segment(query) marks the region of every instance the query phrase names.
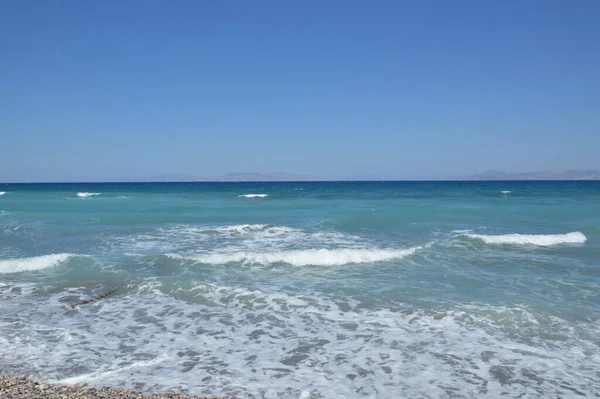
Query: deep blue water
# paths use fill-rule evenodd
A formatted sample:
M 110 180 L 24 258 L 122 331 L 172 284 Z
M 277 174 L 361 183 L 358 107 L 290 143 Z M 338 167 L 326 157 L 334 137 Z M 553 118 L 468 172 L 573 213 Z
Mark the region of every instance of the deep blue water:
M 130 387 L 149 392 L 178 391 L 236 397 L 295 398 L 500 397 L 556 398 L 600 396 L 600 182 L 298 182 L 290 183 L 172 183 L 0 184 L 0 277 L 0 371 L 32 375 L 42 380 Z M 116 289 L 114 294 L 96 302 L 71 308 L 73 304 Z

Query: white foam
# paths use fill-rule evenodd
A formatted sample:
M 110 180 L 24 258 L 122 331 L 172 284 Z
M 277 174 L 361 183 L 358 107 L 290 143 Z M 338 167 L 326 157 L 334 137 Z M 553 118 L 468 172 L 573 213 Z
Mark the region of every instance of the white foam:
M 209 254 L 197 256 L 183 256 L 175 254 L 169 254 L 170 257 L 182 259 L 188 259 L 207 264 L 219 265 L 231 263 L 256 264 L 266 265 L 280 263 L 284 263 L 296 266 L 337 266 L 349 264 L 357 264 L 387 261 L 400 259 L 413 254 L 422 247 L 414 247 L 412 248 L 399 250 L 387 249 L 351 249 L 347 248 L 335 249 L 315 249 L 295 250 L 271 252 L 245 252 Z
M 17 297 L 25 297 L 30 295 L 35 292 L 38 287 L 36 283 L 16 283 L 4 284 L 0 281 L 0 301 L 7 300 L 15 299 Z
M 84 382 L 89 382 L 95 380 L 107 379 L 115 375 L 140 367 L 152 367 L 169 359 L 169 356 L 165 354 L 161 354 L 150 360 L 146 361 L 139 361 L 123 366 L 112 369 L 97 371 L 91 373 L 63 379 L 55 382 L 62 384 L 72 385 Z
M 22 258 L 6 260 L 0 260 L 0 274 L 18 273 L 19 272 L 42 270 L 56 265 L 67 260 L 69 257 L 76 256 L 68 253 L 62 253 L 60 254 L 53 254 L 34 257 Z
M 246 224 L 211 226 L 201 226 L 180 224 L 167 226 L 128 236 L 111 236 L 105 241 L 106 249 L 132 253 L 138 252 L 193 254 L 198 254 L 207 251 L 230 254 L 237 252 L 245 252 L 282 251 L 297 249 L 326 248 L 362 248 L 375 246 L 363 237 L 332 231 L 307 231 L 292 227 L 267 224 Z
M 86 382 L 92 385 L 134 388 L 148 392 L 182 391 L 195 395 L 298 399 L 302 397 L 359 398 L 434 397 L 489 398 L 528 396 L 534 398 L 574 397 L 574 389 L 590 397 L 600 393 L 595 372 L 600 355 L 597 343 L 600 336 L 600 324 L 562 319 L 523 305 L 501 307 L 481 304 L 456 304 L 437 310 L 419 310 L 409 308 L 372 308 L 360 302 L 333 298 L 312 291 L 299 295 L 273 290 L 251 290 L 230 286 L 200 283 L 186 289 L 196 300 L 178 300 L 159 290 L 161 283 L 153 279 L 143 290 L 100 302 L 95 307 L 83 307 L 67 317 L 56 309 L 57 302 L 64 293 L 54 295 L 50 300 L 36 301 L 36 306 L 24 306 L 21 296 L 15 296 L 2 303 L 10 312 L 0 314 L 0 357 L 9 365 L 32 365 L 29 369 L 42 379 L 70 383 Z M 561 335 L 560 341 L 544 339 L 547 334 Z M 19 321 L 1 320 L 5 314 L 15 315 Z
M 580 231 L 563 234 L 533 235 L 523 234 L 490 235 L 472 234 L 463 234 L 464 236 L 475 239 L 479 239 L 488 244 L 508 244 L 525 245 L 548 246 L 563 244 L 582 244 L 587 241 L 587 237 Z
M 237 225 L 219 226 L 214 229 L 217 231 L 223 232 L 244 233 L 248 233 L 267 230 L 267 228 L 271 228 L 276 226 L 265 224 L 243 224 L 241 225 Z
M 286 234 L 298 232 L 299 230 L 284 226 L 278 226 L 267 224 L 245 224 L 241 225 L 237 225 L 219 226 L 212 229 L 208 229 L 205 231 L 213 231 L 224 234 L 243 234 L 245 235 L 258 233 L 277 234 Z
M 239 197 L 252 198 L 264 198 L 268 197 L 268 194 L 242 194 L 244 195 L 239 195 Z
M 7 192 L 1 191 L 0 192 L 0 196 L 7 194 L 5 193 Z
M 509 190 L 504 190 L 500 192 L 503 194 L 509 194 L 512 192 Z
M 77 195 L 77 197 L 84 198 L 92 197 L 94 196 L 98 196 L 102 194 L 100 193 L 82 192 L 78 192 Z

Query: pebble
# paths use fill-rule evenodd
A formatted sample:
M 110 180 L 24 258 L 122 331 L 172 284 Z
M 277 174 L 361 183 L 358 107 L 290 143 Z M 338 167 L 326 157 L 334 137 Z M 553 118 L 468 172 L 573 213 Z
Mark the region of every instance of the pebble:
M 144 394 L 128 390 L 119 390 L 108 388 L 89 388 L 82 386 L 68 386 L 56 384 L 50 384 L 40 383 L 24 377 L 12 377 L 0 375 L 0 398 L 3 399 L 104 399 L 219 399 L 215 397 L 190 396 L 173 393 L 149 394 Z

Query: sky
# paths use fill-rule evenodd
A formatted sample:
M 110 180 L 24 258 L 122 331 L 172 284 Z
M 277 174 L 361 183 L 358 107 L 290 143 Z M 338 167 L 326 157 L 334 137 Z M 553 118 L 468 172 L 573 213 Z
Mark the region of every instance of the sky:
M 261 0 L 255 1 L 161 0 L 0 0 L 0 181 L 95 181 L 149 179 L 167 175 L 211 176 L 232 172 L 283 172 L 335 179 L 354 178 L 408 179 L 456 177 L 493 169 L 509 172 L 600 168 L 600 0 L 488 0 L 389 0 Z

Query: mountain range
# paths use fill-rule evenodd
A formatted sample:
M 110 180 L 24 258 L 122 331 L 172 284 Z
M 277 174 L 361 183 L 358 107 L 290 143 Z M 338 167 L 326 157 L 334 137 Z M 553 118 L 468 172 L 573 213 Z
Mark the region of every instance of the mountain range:
M 459 180 L 600 180 L 600 171 L 593 169 L 588 170 L 570 170 L 559 172 L 544 171 L 530 172 L 521 172 L 511 173 L 495 170 L 490 170 L 477 174 L 466 176 Z
M 193 181 L 220 182 L 255 182 L 278 181 L 322 181 L 326 179 L 314 176 L 299 175 L 277 172 L 271 172 L 269 173 L 229 173 L 217 176 L 209 177 L 199 177 L 191 179 Z

